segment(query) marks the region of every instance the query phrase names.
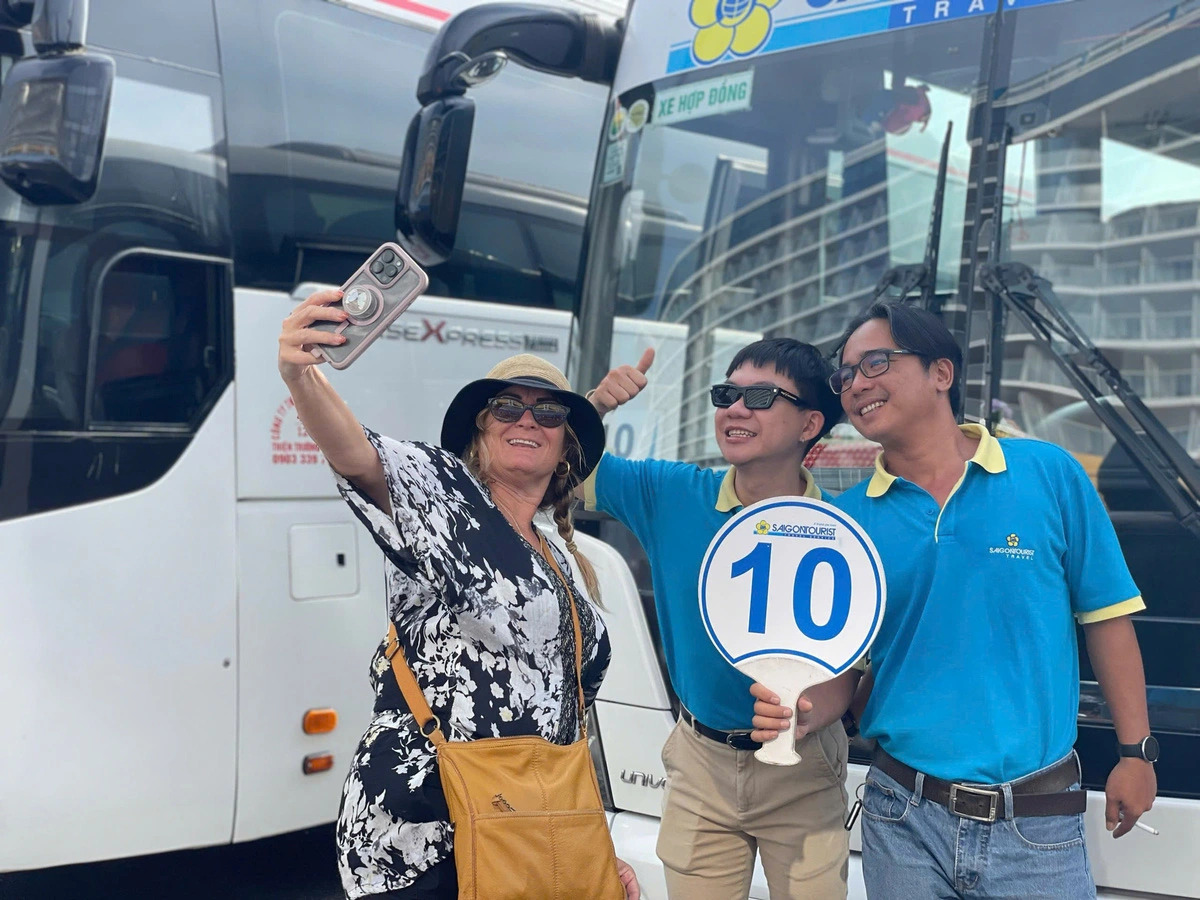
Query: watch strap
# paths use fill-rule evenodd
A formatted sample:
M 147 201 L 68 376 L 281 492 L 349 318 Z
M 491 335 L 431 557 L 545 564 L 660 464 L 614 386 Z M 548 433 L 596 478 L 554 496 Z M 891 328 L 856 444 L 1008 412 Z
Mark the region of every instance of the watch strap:
M 1157 752 L 1157 741 L 1152 738 L 1152 736 L 1147 736 L 1138 742 L 1131 744 L 1124 744 L 1118 743 L 1118 753 L 1121 758 L 1134 758 L 1143 760 L 1149 762 L 1155 762 L 1159 756 L 1156 751 L 1152 756 L 1147 754 L 1147 745 L 1153 743 L 1153 747 Z

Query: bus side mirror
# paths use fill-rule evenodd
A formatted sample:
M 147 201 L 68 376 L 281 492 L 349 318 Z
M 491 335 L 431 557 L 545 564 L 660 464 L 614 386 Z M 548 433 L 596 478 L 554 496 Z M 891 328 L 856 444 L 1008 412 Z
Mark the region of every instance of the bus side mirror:
M 21 59 L 13 65 L 0 92 L 0 180 L 34 204 L 66 204 L 83 202 L 93 195 L 97 187 L 114 78 L 114 64 L 110 58 L 82 51 Z
M 430 267 L 446 261 L 453 251 L 464 189 L 475 109 L 473 101 L 460 95 L 451 95 L 426 105 L 414 116 L 407 133 L 395 205 L 395 220 L 398 240 L 423 266 Z

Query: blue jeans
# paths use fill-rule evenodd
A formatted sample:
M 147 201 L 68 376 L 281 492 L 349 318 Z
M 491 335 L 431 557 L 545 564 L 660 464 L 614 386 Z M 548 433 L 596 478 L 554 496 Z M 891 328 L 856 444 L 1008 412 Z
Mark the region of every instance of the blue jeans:
M 918 772 L 912 793 L 873 765 L 868 774 L 862 796 L 862 863 L 869 900 L 963 900 L 981 898 L 1078 900 L 1097 896 L 1085 848 L 1082 815 L 1027 817 L 998 820 L 992 824 L 959 817 L 941 805 L 922 797 L 924 776 Z M 1000 786 L 1011 809 L 1012 784 Z

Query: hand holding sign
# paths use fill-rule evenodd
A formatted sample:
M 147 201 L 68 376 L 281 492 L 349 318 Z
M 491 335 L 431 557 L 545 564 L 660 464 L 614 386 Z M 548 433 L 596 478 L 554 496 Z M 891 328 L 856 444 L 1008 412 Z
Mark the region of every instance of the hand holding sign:
M 825 502 L 801 497 L 781 497 L 753 504 L 734 516 L 713 538 L 702 564 L 699 585 L 700 614 L 713 644 L 729 663 L 778 694 L 782 706 L 793 708 L 803 690 L 834 677 L 851 667 L 866 651 L 882 623 L 886 590 L 879 556 L 863 531 L 853 520 Z M 798 762 L 790 730 L 757 750 L 756 759 L 787 766 Z

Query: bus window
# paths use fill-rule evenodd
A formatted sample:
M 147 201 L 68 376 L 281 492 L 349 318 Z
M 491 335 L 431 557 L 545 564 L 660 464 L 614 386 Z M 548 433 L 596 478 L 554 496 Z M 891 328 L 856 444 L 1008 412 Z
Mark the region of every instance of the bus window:
M 193 421 L 225 374 L 218 348 L 228 342 L 219 340 L 224 292 L 228 290 L 222 267 L 190 259 L 138 253 L 122 258 L 103 278 L 96 316 L 95 340 L 89 375 L 92 387 L 91 419 L 96 425 L 161 424 L 185 425 Z
M 124 53 L 147 59 L 159 60 L 195 70 L 215 73 L 220 68 L 210 5 L 205 3 L 175 3 L 171 6 L 170 27 L 147 27 L 148 23 L 163 16 L 163 7 L 160 0 L 103 0 L 103 14 L 97 14 L 96 7 L 101 4 L 94 3 L 88 20 L 86 39 L 92 46 L 119 49 Z
M 538 218 L 527 221 L 528 232 L 554 306 L 561 309 L 573 309 L 575 302 L 575 284 L 582 242 L 582 228 L 573 229 L 551 220 Z
M 1085 16 L 1034 8 L 1017 17 L 1010 85 L 1001 109 L 1014 134 L 1006 169 L 1018 175 L 1023 203 L 1006 215 L 1009 257 L 1027 264 L 1054 284 L 1054 291 L 1080 326 L 1193 459 L 1200 457 L 1200 138 L 1195 100 L 1198 36 L 1194 18 L 1178 17 L 1178 4 L 1162 0 L 1131 3 L 1091 0 Z M 1151 727 L 1161 738 L 1165 763 L 1157 768 L 1160 795 L 1200 797 L 1200 781 L 1193 765 L 1200 727 L 1193 695 L 1200 686 L 1200 660 L 1195 652 L 1200 631 L 1200 612 L 1194 587 L 1200 576 L 1195 537 L 1177 522 L 1134 461 L 1090 409 L 1048 353 L 1011 322 L 1003 361 L 999 411 L 1022 431 L 1066 448 L 1088 469 L 1108 509 L 1130 570 L 1148 606 L 1135 620 L 1146 675 Z M 1085 653 L 1081 655 L 1082 694 L 1079 741 L 1087 787 L 1100 789 L 1112 758 L 1110 719 Z
M 25 204 L 0 205 L 0 225 L 10 265 L 0 269 L 0 346 L 13 374 L 0 374 L 0 403 L 4 412 L 4 429 L 37 432 L 87 431 L 91 426 L 86 417 L 87 400 L 93 399 L 85 377 L 96 324 L 91 313 L 99 282 L 114 255 L 126 246 L 151 247 L 174 253 L 220 256 L 227 252 L 228 233 L 220 159 L 213 150 L 220 141 L 221 113 L 218 87 L 211 76 L 117 54 L 118 64 L 108 129 L 103 173 L 95 198 L 77 206 L 38 208 Z
M 1094 0 L 1085 19 L 1033 9 L 1017 18 L 1011 88 L 1003 111 L 1015 134 L 1008 161 L 1009 172 L 1018 172 L 1026 202 L 1008 220 L 1011 258 L 1027 263 L 1047 279 L 1080 325 L 1193 457 L 1200 456 L 1200 362 L 1193 345 L 1200 332 L 1200 257 L 1195 239 L 1200 225 L 1200 122 L 1194 102 L 1196 27 L 1169 29 L 1142 47 L 1131 47 L 1126 36 L 1132 28 L 1148 29 L 1174 6 L 1168 2 L 1127 3 Z M 1130 461 L 1092 413 L 1045 351 L 1028 341 L 1008 341 L 1001 397 L 1016 424 L 1031 435 L 1058 443 L 1078 457 L 1091 472 L 1111 509 L 1162 508 Z M 1145 78 L 1131 87 L 1126 75 L 1133 64 L 1145 65 Z
M 479 150 L 472 153 L 468 172 L 553 189 L 582 199 L 588 196 L 598 139 L 603 126 L 607 88 L 599 85 L 559 78 L 512 65 L 474 94 L 478 100 L 472 142 Z M 546 148 L 546 153 L 533 148 Z
M 612 211 L 612 221 L 590 223 L 602 263 L 624 300 L 620 312 L 687 328 L 682 398 L 678 406 L 679 444 L 658 451 L 702 464 L 720 463 L 712 454 L 708 375 L 735 343 L 756 336 L 788 336 L 828 345 L 861 308 L 887 267 L 922 261 L 941 150 L 952 125 L 937 282 L 943 291 L 957 283 L 965 225 L 972 103 L 980 82 L 984 35 L 982 21 L 961 19 L 906 32 L 903 42 L 886 33 L 726 63 L 721 76 L 742 85 L 752 102 L 695 115 L 671 112 L 688 91 L 708 86 L 713 75 L 704 69 L 666 75 L 658 81 L 619 91 L 623 110 L 639 104 L 664 111 L 630 134 L 608 135 L 606 155 L 624 159 L 618 176 L 601 175 L 592 207 Z M 917 99 L 929 102 L 924 121 L 903 121 Z M 804 90 L 779 90 L 778 85 L 806 85 Z
M 467 207 L 461 216 L 456 251 L 448 265 L 461 267 L 459 289 L 466 295 L 487 301 L 540 306 L 547 306 L 550 302 L 540 278 L 529 246 L 519 222 L 513 215 Z
M 395 238 L 394 200 L 407 124 L 417 108 L 415 86 L 431 37 L 427 32 L 395 21 L 371 18 L 336 4 L 306 0 L 269 0 L 257 4 L 219 0 L 217 9 L 228 110 L 231 203 L 239 286 L 290 290 L 301 281 L 340 283 L 378 243 Z M 605 95 L 599 85 L 565 85 L 553 77 L 512 68 L 487 87 L 488 102 L 479 106 L 474 139 L 489 150 L 475 154 L 471 173 L 512 186 L 474 205 L 468 188 L 456 253 L 444 273 L 431 272 L 433 293 L 478 300 L 545 306 L 562 304 L 545 288 L 517 223 L 523 190 L 545 187 L 586 198 Z M 528 97 L 540 98 L 536 116 L 528 113 Z M 529 146 L 554 147 L 554 153 L 529 153 Z M 573 288 L 577 254 L 570 267 L 570 292 Z M 342 63 L 314 65 L 315 59 Z
M 234 0 L 217 2 L 229 134 L 230 194 L 238 284 L 289 290 L 301 279 L 340 283 L 377 244 L 394 237 L 393 200 L 407 120 L 416 107 L 413 89 L 429 39 L 426 32 L 388 20 L 371 18 L 336 4 L 298 0 L 278 0 L 249 4 Z M 369 77 L 354 70 L 369 60 Z

